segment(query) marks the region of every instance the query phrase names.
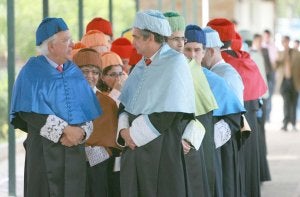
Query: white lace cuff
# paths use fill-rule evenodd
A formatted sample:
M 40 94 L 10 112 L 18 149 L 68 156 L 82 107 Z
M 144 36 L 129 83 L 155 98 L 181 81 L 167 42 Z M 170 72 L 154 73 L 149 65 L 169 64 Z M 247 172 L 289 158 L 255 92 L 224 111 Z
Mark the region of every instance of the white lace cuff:
M 85 150 L 88 161 L 90 165 L 90 166 L 94 166 L 108 159 L 109 157 L 109 155 L 105 148 L 102 146 L 96 146 L 94 147 L 89 146 L 85 147 Z
M 44 126 L 42 127 L 40 131 L 40 135 L 56 143 L 58 142 L 62 134 L 64 129 L 68 124 L 67 122 L 60 118 L 54 115 L 49 115 Z
M 86 122 L 80 126 L 84 131 L 86 135 L 85 137 L 86 138 L 82 140 L 82 144 L 83 143 L 89 138 L 93 131 L 93 122 L 91 121 L 87 122 Z
M 218 148 L 225 144 L 229 139 L 230 141 L 231 135 L 231 131 L 229 126 L 222 118 L 221 120 L 216 123 L 215 122 L 214 129 L 214 137 L 215 147 Z

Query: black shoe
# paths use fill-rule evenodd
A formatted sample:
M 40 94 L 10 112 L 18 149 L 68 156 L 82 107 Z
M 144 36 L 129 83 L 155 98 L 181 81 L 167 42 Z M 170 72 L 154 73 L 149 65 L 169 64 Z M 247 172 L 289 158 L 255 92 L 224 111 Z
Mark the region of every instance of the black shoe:
M 293 131 L 295 131 L 295 132 L 299 130 L 295 127 L 297 126 L 293 126 Z
M 287 127 L 285 126 L 284 126 L 280 129 L 286 132 L 287 131 Z

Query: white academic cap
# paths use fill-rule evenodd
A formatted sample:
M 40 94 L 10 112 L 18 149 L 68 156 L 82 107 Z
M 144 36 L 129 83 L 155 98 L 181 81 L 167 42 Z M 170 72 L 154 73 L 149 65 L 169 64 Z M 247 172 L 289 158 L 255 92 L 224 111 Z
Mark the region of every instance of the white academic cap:
M 133 27 L 141 29 L 146 29 L 159 34 L 163 36 L 171 36 L 172 33 L 171 28 L 168 21 L 164 15 L 160 11 L 156 10 L 149 10 L 145 11 L 141 11 L 137 12 L 133 25 Z
M 221 48 L 224 44 L 221 42 L 218 32 L 214 30 L 210 27 L 206 26 L 208 27 L 203 28 L 204 33 L 205 31 L 206 41 L 206 48 L 214 48 L 216 47 Z

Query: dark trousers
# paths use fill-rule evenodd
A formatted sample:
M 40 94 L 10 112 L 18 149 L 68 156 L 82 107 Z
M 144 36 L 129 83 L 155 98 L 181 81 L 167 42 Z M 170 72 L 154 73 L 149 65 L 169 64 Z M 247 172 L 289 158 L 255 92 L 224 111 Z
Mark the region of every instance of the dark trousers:
M 296 112 L 297 104 L 298 94 L 293 84 L 293 83 L 292 79 L 288 79 L 284 78 L 281 85 L 280 90 L 280 92 L 283 98 L 284 117 L 283 121 L 283 125 L 284 129 L 286 129 L 289 122 L 294 126 L 296 125 Z
M 273 72 L 269 72 L 271 73 L 267 74 L 267 79 L 269 94 L 268 98 L 264 101 L 264 103 L 266 107 L 266 111 L 265 115 L 266 121 L 270 121 L 270 115 L 272 108 L 272 97 L 274 93 L 275 85 L 275 73 Z

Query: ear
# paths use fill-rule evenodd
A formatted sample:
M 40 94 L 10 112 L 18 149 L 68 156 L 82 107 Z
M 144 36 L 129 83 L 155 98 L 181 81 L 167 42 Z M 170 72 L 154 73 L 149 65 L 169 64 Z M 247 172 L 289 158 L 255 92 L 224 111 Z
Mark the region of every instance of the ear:
M 215 52 L 216 51 L 212 48 L 208 48 L 209 52 L 210 52 L 210 56 L 213 57 Z
M 48 51 L 51 52 L 53 51 L 54 47 L 54 45 L 52 41 L 48 42 Z
M 151 33 L 149 37 L 149 41 L 155 41 L 154 34 Z

